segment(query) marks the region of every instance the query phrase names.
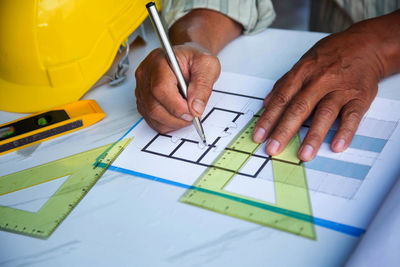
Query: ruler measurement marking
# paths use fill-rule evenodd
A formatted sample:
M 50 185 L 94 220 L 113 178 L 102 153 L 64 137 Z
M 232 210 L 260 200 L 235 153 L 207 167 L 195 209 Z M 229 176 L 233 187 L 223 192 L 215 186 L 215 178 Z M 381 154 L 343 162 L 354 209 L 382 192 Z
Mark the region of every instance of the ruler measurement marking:
M 254 154 L 261 145 L 252 142 L 252 133 L 258 116 L 254 116 L 248 123 L 214 161 L 212 165 L 217 167 L 208 167 L 194 184 L 194 189 L 188 189 L 179 201 L 212 210 L 223 214 L 232 216 L 300 235 L 307 238 L 315 239 L 315 231 L 313 221 L 294 217 L 292 213 L 298 213 L 312 219 L 311 207 L 308 195 L 308 191 L 303 164 L 300 160 L 294 160 L 293 151 L 297 151 L 300 142 L 299 135 L 295 136 L 289 144 L 285 156 L 277 157 L 267 157 Z M 226 191 L 223 189 L 236 174 L 241 174 L 240 170 L 250 157 L 256 157 L 265 159 L 253 177 L 256 177 L 269 162 L 271 162 L 274 175 L 274 181 L 276 197 L 276 204 L 272 204 Z M 238 197 L 242 199 L 240 202 L 227 198 L 226 196 Z M 262 209 L 264 202 L 273 209 L 269 210 Z M 283 212 L 278 213 L 274 210 L 287 210 L 290 214 Z M 217 192 L 213 194 L 208 193 L 207 190 Z M 286 155 L 291 160 L 286 160 Z M 260 203 L 259 208 L 255 204 Z
M 12 174 L 0 177 L 0 190 L 2 193 L 15 191 L 16 187 L 12 185 L 15 179 L 26 183 L 20 183 L 18 190 L 36 185 L 38 180 L 43 183 L 46 179 L 50 180 L 68 175 L 71 175 L 58 189 L 40 209 L 38 212 L 30 212 L 5 206 L 0 206 L 0 229 L 11 232 L 18 233 L 40 238 L 47 238 L 57 227 L 95 184 L 110 164 L 129 142 L 132 139 L 126 139 L 113 144 L 97 148 L 74 155 Z

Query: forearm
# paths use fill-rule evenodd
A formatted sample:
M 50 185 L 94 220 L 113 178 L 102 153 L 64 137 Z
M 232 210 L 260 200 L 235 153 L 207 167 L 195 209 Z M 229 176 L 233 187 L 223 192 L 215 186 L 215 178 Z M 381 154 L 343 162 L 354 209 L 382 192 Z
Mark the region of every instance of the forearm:
M 373 47 L 374 55 L 377 59 L 379 70 L 379 75 L 381 79 L 386 77 L 392 74 L 400 72 L 400 9 L 387 15 L 372 19 L 367 20 L 356 24 L 349 28 L 349 31 L 357 32 L 369 37 L 367 38 L 361 38 L 360 41 L 368 42 L 371 47 Z
M 204 9 L 197 9 L 192 11 L 177 21 L 170 29 L 169 33 L 172 44 L 176 45 L 191 42 L 198 44 L 209 51 L 213 54 L 216 54 L 231 41 L 240 35 L 242 31 L 242 26 L 228 17 L 216 11 Z

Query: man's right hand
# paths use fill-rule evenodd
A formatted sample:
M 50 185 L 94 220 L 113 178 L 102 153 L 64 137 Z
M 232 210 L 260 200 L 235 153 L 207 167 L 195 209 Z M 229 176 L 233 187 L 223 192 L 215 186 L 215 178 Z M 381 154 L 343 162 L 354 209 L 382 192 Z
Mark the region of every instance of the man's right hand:
M 242 26 L 228 17 L 216 11 L 205 9 L 194 9 L 174 23 L 169 32 L 170 39 L 179 64 L 188 86 L 188 95 L 186 101 L 179 92 L 177 80 L 165 57 L 163 50 L 155 49 L 145 58 L 136 71 L 136 90 L 137 106 L 139 111 L 150 126 L 160 133 L 166 133 L 181 128 L 190 124 L 194 117 L 201 117 L 211 92 L 213 85 L 220 73 L 220 64 L 218 59 L 215 55 L 228 43 L 241 34 Z
M 138 111 L 140 112 L 148 124 L 155 130 L 161 133 L 166 133 L 186 126 L 190 124 L 194 117 L 201 117 L 212 90 L 212 86 L 217 79 L 220 73 L 220 64 L 218 58 L 196 43 L 187 43 L 173 47 L 179 64 L 188 86 L 188 93 L 187 100 L 183 98 L 178 89 L 178 83 L 176 78 L 166 59 L 164 51 L 160 48 L 152 51 L 144 60 L 137 69 L 135 74 L 136 78 L 136 88 L 135 92 Z

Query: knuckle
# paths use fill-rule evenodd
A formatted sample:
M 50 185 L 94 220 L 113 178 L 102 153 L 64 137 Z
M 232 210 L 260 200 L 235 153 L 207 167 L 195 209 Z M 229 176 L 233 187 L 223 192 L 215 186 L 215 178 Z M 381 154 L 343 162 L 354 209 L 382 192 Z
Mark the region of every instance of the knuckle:
M 289 96 L 285 94 L 278 91 L 276 91 L 272 96 L 270 102 L 272 104 L 275 106 L 282 107 L 287 106 L 290 100 Z
M 286 72 L 281 78 L 278 78 L 280 79 L 276 81 L 278 82 L 276 82 L 274 87 L 279 87 L 289 76 L 290 74 L 291 76 L 292 71 L 288 71 L 290 72 Z
M 287 72 L 285 75 L 280 78 L 280 79 L 276 81 L 271 91 L 271 93 L 273 93 L 278 92 L 279 88 L 281 88 L 283 84 L 284 84 L 288 74 Z
M 356 106 L 362 109 L 363 108 L 367 108 L 369 107 L 371 102 L 373 101 L 374 97 L 370 98 L 367 94 L 363 93 L 365 91 L 358 89 L 356 95 L 357 95 L 353 101 L 351 101 L 355 104 L 353 105 Z
M 304 100 L 297 100 L 292 103 L 290 109 L 288 109 L 288 112 L 294 115 L 303 114 L 307 114 L 310 112 L 310 108 L 308 102 Z
M 344 111 L 342 117 L 348 121 L 355 122 L 357 122 L 361 121 L 362 117 L 362 116 L 361 112 L 355 109 L 349 109 Z
M 307 53 L 304 55 L 303 55 L 301 59 L 294 65 L 293 70 L 295 71 L 299 71 L 301 72 L 306 71 L 306 72 L 313 68 L 315 66 L 315 62 L 314 57 Z
M 165 58 L 163 52 L 161 48 L 157 48 L 157 49 L 152 50 L 147 56 L 140 64 L 137 68 L 135 72 L 135 76 L 136 80 L 145 79 L 146 79 L 146 72 L 152 68 L 148 68 L 151 66 L 158 68 L 160 64 L 158 64 L 159 62 Z
M 317 110 L 316 115 L 317 116 L 322 119 L 325 120 L 330 120 L 334 119 L 336 113 L 334 112 L 332 108 L 328 107 L 322 107 Z
M 340 128 L 340 131 L 343 136 L 347 137 L 351 137 L 353 135 L 354 129 L 351 129 L 353 128 L 346 126 L 344 126 Z
M 295 74 L 289 74 L 287 79 L 285 80 L 284 85 L 285 87 L 290 89 L 291 90 L 295 90 L 296 86 L 297 85 L 295 81 L 296 81 L 296 79 Z
M 161 48 L 157 48 L 153 50 L 149 53 L 149 57 L 151 57 L 149 58 L 156 57 L 163 55 L 163 50 Z

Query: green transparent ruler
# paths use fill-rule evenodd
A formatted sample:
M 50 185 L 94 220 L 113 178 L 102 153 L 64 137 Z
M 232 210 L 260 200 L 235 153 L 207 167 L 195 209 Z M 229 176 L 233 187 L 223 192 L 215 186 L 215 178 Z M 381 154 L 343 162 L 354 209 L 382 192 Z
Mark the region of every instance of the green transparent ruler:
M 260 146 L 252 141 L 252 133 L 257 120 L 255 116 L 225 149 L 205 172 L 201 175 L 192 188 L 185 192 L 180 201 L 246 220 L 292 233 L 315 240 L 315 232 L 305 172 L 303 164 L 297 157 L 297 152 L 300 145 L 300 138 L 298 134 L 292 139 L 284 151 L 279 155 L 271 158 L 274 178 L 276 203 L 270 203 L 230 192 L 223 189 Z
M 126 139 L 116 143 L 97 148 L 55 161 L 1 177 L 0 178 L 0 195 L 4 195 L 10 193 L 55 179 L 69 175 L 67 179 L 61 186 L 41 208 L 38 212 L 31 212 L 5 206 L 0 206 L 0 229 L 6 231 L 18 233 L 40 238 L 48 238 L 56 228 L 92 187 L 105 171 L 107 168 L 132 139 Z

